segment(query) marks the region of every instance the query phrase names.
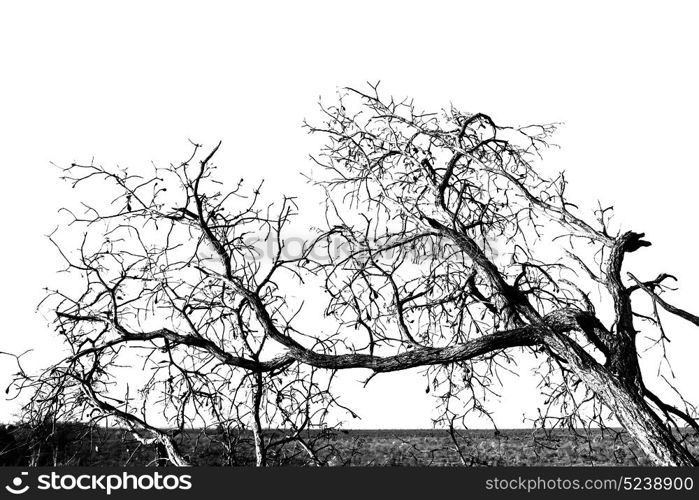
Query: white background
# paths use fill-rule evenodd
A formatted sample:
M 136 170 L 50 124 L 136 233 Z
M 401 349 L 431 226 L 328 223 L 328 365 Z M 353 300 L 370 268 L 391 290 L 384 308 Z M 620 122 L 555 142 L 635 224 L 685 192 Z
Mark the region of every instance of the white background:
M 318 96 L 331 97 L 338 87 L 380 80 L 385 93 L 413 96 L 420 107 L 433 110 L 453 104 L 468 112 L 486 111 L 501 123 L 566 122 L 554 139 L 562 149 L 549 151 L 541 168 L 567 171 L 573 197 L 591 205 L 598 198 L 615 206 L 622 227 L 645 232 L 654 245 L 634 255 L 627 265 L 644 279 L 664 270 L 678 275 L 682 289 L 671 296 L 674 303 L 698 311 L 699 275 L 695 256 L 699 239 L 696 234 L 699 116 L 696 10 L 691 2 L 502 2 L 376 2 L 216 2 L 207 1 L 3 2 L 0 11 L 0 206 L 1 221 L 0 350 L 16 352 L 34 348 L 26 362 L 35 368 L 55 356 L 58 348 L 42 316 L 34 312 L 44 286 L 51 284 L 61 261 L 44 236 L 58 224 L 57 208 L 77 202 L 49 163 L 98 162 L 108 166 L 179 162 L 189 150 L 188 138 L 209 145 L 224 140 L 218 159 L 229 179 L 267 177 L 271 188 L 302 196 L 308 188 L 297 173 L 310 167 L 307 155 L 316 147 L 300 127 L 303 117 L 314 117 Z M 354 381 L 360 375 L 345 375 L 343 399 L 363 416 L 353 427 L 430 427 L 431 404 L 422 379 L 411 373 L 377 378 L 365 391 Z M 679 384 L 691 401 L 698 402 L 696 354 L 699 350 L 699 330 L 686 323 L 670 321 L 671 351 Z M 500 427 L 520 427 L 525 409 L 533 413 L 538 399 L 526 372 L 503 391 L 495 417 Z M 4 386 L 14 368 L 9 357 L 0 357 L 0 381 Z M 17 405 L 0 400 L 0 420 L 11 420 Z

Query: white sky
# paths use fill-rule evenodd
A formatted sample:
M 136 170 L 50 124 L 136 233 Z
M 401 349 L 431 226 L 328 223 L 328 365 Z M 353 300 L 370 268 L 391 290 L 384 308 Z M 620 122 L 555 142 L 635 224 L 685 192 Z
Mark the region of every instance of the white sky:
M 32 348 L 29 366 L 40 366 L 58 349 L 43 318 L 34 310 L 61 261 L 44 236 L 58 224 L 57 208 L 75 201 L 48 162 L 97 161 L 107 166 L 178 162 L 189 149 L 188 138 L 208 144 L 224 140 L 217 162 L 231 179 L 266 177 L 272 188 L 303 196 L 306 187 L 297 172 L 311 168 L 307 156 L 315 144 L 300 127 L 303 118 L 314 116 L 318 95 L 331 97 L 338 87 L 380 80 L 385 93 L 413 96 L 420 107 L 433 110 L 453 104 L 467 112 L 485 111 L 501 123 L 566 122 L 554 139 L 563 149 L 548 153 L 542 168 L 567 171 L 573 197 L 593 202 L 597 197 L 616 206 L 618 221 L 626 228 L 645 232 L 654 245 L 629 259 L 629 267 L 646 279 L 663 270 L 678 275 L 682 289 L 671 296 L 675 304 L 698 310 L 699 272 L 696 263 L 696 190 L 699 166 L 695 149 L 699 128 L 697 5 L 690 2 L 586 2 L 578 7 L 568 2 L 408 2 L 250 2 L 234 7 L 233 2 L 119 1 L 4 2 L 0 8 L 0 140 L 2 228 L 0 306 L 0 350 L 18 352 Z M 362 415 L 362 422 L 349 422 L 352 427 L 429 427 L 432 406 L 418 375 L 395 374 L 376 378 L 365 391 L 354 381 L 363 377 L 356 373 L 343 376 L 343 399 Z M 678 382 L 692 401 L 699 402 L 695 356 L 699 348 L 699 330 L 678 321 L 668 323 Z M 524 410 L 535 410 L 534 380 L 525 373 L 504 391 L 495 416 L 500 427 L 520 427 Z M 14 367 L 0 356 L 0 382 L 5 385 Z M 0 399 L 0 421 L 9 419 L 16 406 Z

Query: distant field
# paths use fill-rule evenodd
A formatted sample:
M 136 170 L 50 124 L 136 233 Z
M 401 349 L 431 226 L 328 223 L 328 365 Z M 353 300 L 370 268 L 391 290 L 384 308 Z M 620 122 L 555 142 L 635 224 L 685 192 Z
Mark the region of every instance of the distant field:
M 648 464 L 624 434 L 613 431 L 594 431 L 587 436 L 569 431 L 559 430 L 545 434 L 541 431 L 523 430 L 470 430 L 460 432 L 461 458 L 446 430 L 351 430 L 334 432 L 328 439 L 323 440 L 318 456 L 329 465 L 376 466 L 459 466 L 465 463 L 472 466 L 597 465 L 625 465 Z M 45 464 L 106 466 L 111 465 L 147 465 L 155 463 L 156 453 L 154 447 L 141 445 L 124 429 L 88 429 L 78 426 L 63 430 L 53 445 L 42 449 L 40 463 Z M 245 433 L 226 436 L 216 432 L 192 431 L 178 438 L 181 449 L 197 465 L 253 465 L 254 459 L 251 435 Z M 301 465 L 307 456 L 298 445 L 287 445 L 269 458 L 274 465 Z M 26 454 L 19 453 L 15 459 L 26 463 Z M 268 437 L 281 437 L 280 431 L 269 431 Z M 695 440 L 690 446 L 695 452 L 699 451 L 699 443 Z M 312 440 L 318 434 L 310 433 L 305 436 Z

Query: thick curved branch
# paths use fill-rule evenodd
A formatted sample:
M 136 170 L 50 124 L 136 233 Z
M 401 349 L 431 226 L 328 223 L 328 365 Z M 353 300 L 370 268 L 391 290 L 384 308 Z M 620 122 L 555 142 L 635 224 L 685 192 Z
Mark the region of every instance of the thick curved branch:
M 94 390 L 92 386 L 85 380 L 78 380 L 82 388 L 85 395 L 95 408 L 124 422 L 134 431 L 134 435 L 138 440 L 144 444 L 150 444 L 154 442 L 162 444 L 167 451 L 168 458 L 174 466 L 182 467 L 191 465 L 178 448 L 176 444 L 169 435 L 156 427 L 149 424 L 144 420 L 131 413 L 128 413 L 101 399 Z M 141 436 L 135 430 L 139 427 L 152 434 L 152 438 L 145 438 Z
M 120 324 L 97 316 L 80 316 L 59 312 L 57 316 L 74 321 L 82 321 L 101 322 L 111 326 L 119 333 L 120 337 L 96 346 L 80 350 L 69 359 L 73 361 L 90 354 L 95 354 L 124 343 L 131 342 L 141 342 L 161 339 L 170 341 L 175 345 L 182 345 L 201 348 L 224 364 L 241 368 L 255 372 L 268 372 L 282 369 L 290 365 L 294 361 L 284 356 L 280 356 L 268 361 L 262 362 L 245 358 L 228 353 L 213 342 L 199 335 L 181 335 L 167 328 L 163 328 L 145 332 L 135 332 L 128 330 Z

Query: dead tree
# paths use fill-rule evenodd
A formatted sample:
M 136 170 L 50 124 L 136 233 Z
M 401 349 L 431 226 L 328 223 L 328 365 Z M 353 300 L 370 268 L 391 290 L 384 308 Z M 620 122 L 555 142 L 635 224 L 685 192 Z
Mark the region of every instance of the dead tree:
M 422 113 L 408 100 L 382 99 L 374 86 L 367 92 L 344 90 L 335 104 L 321 107 L 325 119 L 307 128 L 325 139 L 311 181 L 328 195 L 323 228 L 293 257 L 286 256 L 284 230 L 297 209 L 293 198 L 284 198 L 278 208 L 260 204 L 260 188 L 246 189 L 243 181 L 224 195 L 214 180 L 212 160 L 218 146 L 197 162 L 198 144 L 189 160 L 144 176 L 87 165 L 71 165 L 64 177 L 78 187 L 94 181 L 116 187 L 110 210 L 85 204 L 83 213 L 70 213 L 72 228 L 82 227 L 84 235 L 76 253 L 53 237 L 67 264 L 71 286 L 49 291 L 44 307 L 54 312 L 56 329 L 72 352 L 38 377 L 20 377 L 18 384 L 36 391 L 27 412 L 62 412 L 74 417 L 91 408 L 98 418 L 118 418 L 146 438 L 163 444 L 175 465 L 188 462 L 175 445 L 174 434 L 203 423 L 236 422 L 254 431 L 258 465 L 266 464 L 268 451 L 296 442 L 314 464 L 324 462 L 302 431 L 325 426 L 331 408 L 341 409 L 329 385 L 336 371 L 363 367 L 374 374 L 424 367 L 430 390 L 437 394 L 443 421 L 451 430 L 470 411 L 489 415 L 484 397 L 497 386 L 499 370 L 512 369 L 519 356 L 535 356 L 545 402 L 538 421 L 541 426 L 588 427 L 618 421 L 655 465 L 697 465 L 682 439 L 699 428 L 694 407 L 686 401 L 670 405 L 650 391 L 638 363 L 639 319 L 647 332 L 655 328 L 659 350 L 667 339 L 660 310 L 699 324 L 697 317 L 668 303 L 663 292 L 670 275 L 638 279 L 623 268 L 625 256 L 650 245 L 641 232 L 613 230 L 610 208 L 599 207 L 588 221 L 566 197 L 565 176 L 542 176 L 532 167 L 555 126 L 500 127 L 486 114 L 469 114 L 452 109 L 439 113 Z M 250 237 L 274 243 L 275 252 L 267 262 L 258 259 Z M 318 283 L 329 298 L 321 311 L 301 310 L 304 296 L 316 305 Z M 651 313 L 640 310 L 636 298 L 642 294 L 651 299 Z M 284 429 L 284 436 L 264 436 L 264 427 Z M 319 327 L 320 320 L 333 322 L 330 332 Z M 595 304 L 591 291 L 598 290 L 603 299 Z
M 313 159 L 318 167 L 311 178 L 328 193 L 328 235 L 341 239 L 344 252 L 328 252 L 328 259 L 314 268 L 324 276 L 330 296 L 328 312 L 337 318 L 341 328 L 352 327 L 363 333 L 363 345 L 353 354 L 322 360 L 306 350 L 294 357 L 315 366 L 341 367 L 362 366 L 381 372 L 431 365 L 432 384 L 439 390 L 444 420 L 449 427 L 464 414 L 453 408 L 456 397 L 467 402 L 465 410 L 489 414 L 481 399 L 496 385 L 498 368 L 508 365 L 520 350 L 535 353 L 543 362 L 538 372 L 547 404 L 539 417 L 539 424 L 576 427 L 606 426 L 609 410 L 653 463 L 665 465 L 697 465 L 682 440 L 699 429 L 694 406 L 680 397 L 680 407 L 664 402 L 649 390 L 639 365 L 637 320 L 645 320 L 645 331 L 655 329 L 655 347 L 662 350 L 667 339 L 659 309 L 699 325 L 699 318 L 668 303 L 661 294 L 671 276 L 665 273 L 651 280 L 638 279 L 622 267 L 626 256 L 652 244 L 640 232 L 611 230 L 612 207 L 599 207 L 588 222 L 567 196 L 564 173 L 549 178 L 533 168 L 555 125 L 512 127 L 497 125 L 489 115 L 463 113 L 454 108 L 437 114 L 417 111 L 411 100 L 382 99 L 375 85 L 366 93 L 347 88 L 331 106 L 322 106 L 323 123 L 306 125 L 311 133 L 324 135 L 326 145 Z M 645 294 L 652 299 L 652 312 L 644 312 L 635 297 Z M 597 305 L 591 300 L 593 289 L 607 298 Z M 612 312 L 607 318 L 600 312 L 606 308 Z
M 115 421 L 130 428 L 141 443 L 154 446 L 172 465 L 188 465 L 190 460 L 178 445 L 178 437 L 186 438 L 187 431 L 203 427 L 232 428 L 239 433 L 252 432 L 257 466 L 267 465 L 270 454 L 277 455 L 290 445 L 302 450 L 308 464 L 322 463 L 313 448 L 315 439 L 308 430 L 329 428 L 326 418 L 334 402 L 329 389 L 318 381 L 315 368 L 296 364 L 269 341 L 258 318 L 258 305 L 239 290 L 255 296 L 281 325 L 290 311 L 277 282 L 296 278 L 295 260 L 283 260 L 283 231 L 296 207 L 293 198 L 284 198 L 279 206 L 261 205 L 261 184 L 247 189 L 242 180 L 234 189 L 222 194 L 211 176 L 214 169 L 211 160 L 219 146 L 200 156 L 201 146 L 194 144 L 192 154 L 185 162 L 142 174 L 108 169 L 94 164 L 73 164 L 63 170 L 63 178 L 85 194 L 79 211 L 66 209 L 68 231 L 57 231 L 50 237 L 66 263 L 67 286 L 48 290 L 40 309 L 48 311 L 58 335 L 62 337 L 70 354 L 35 377 L 22 372 L 15 383 L 22 390 L 33 390 L 33 396 L 25 408 L 25 416 L 56 415 L 63 420 Z M 89 184 L 113 189 L 114 199 L 89 201 Z M 258 241 L 280 242 L 270 259 L 258 258 Z M 284 429 L 265 437 L 265 428 Z

